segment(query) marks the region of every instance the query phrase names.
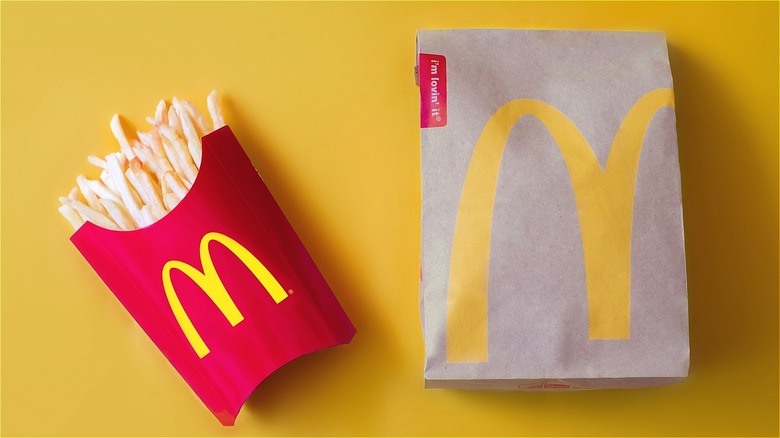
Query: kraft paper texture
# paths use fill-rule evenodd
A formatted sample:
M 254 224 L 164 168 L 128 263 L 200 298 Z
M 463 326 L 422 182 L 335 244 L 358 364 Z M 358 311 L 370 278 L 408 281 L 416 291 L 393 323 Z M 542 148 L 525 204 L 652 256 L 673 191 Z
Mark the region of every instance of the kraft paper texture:
M 418 32 L 418 64 L 422 109 L 445 103 L 444 119 L 421 113 L 421 150 L 422 172 L 422 266 L 420 297 L 426 357 L 424 374 L 426 387 L 550 390 L 648 386 L 676 382 L 687 376 L 689 364 L 687 293 L 680 182 L 672 79 L 664 34 L 648 32 L 544 31 L 524 30 L 433 30 Z M 428 69 L 431 57 L 443 57 L 446 71 Z M 431 96 L 431 84 L 447 96 Z

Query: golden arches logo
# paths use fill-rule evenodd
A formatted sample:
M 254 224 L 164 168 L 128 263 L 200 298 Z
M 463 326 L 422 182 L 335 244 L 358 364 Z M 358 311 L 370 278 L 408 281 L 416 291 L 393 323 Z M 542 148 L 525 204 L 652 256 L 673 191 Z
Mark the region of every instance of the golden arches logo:
M 489 119 L 476 144 L 465 178 L 456 220 L 449 275 L 446 334 L 447 362 L 486 362 L 488 358 L 487 337 L 488 311 L 487 294 L 493 210 L 500 164 L 510 131 L 519 119 L 527 115 L 534 116 L 544 123 L 561 152 L 572 182 L 581 233 L 586 279 L 590 339 L 628 339 L 630 335 L 630 277 L 631 235 L 636 176 L 645 133 L 655 113 L 662 107 L 675 107 L 672 89 L 665 88 L 651 91 L 638 100 L 624 118 L 613 141 L 606 167 L 602 169 L 588 142 L 571 120 L 554 107 L 535 99 L 516 99 L 502 106 Z
M 203 268 L 202 272 L 188 264 L 177 260 L 170 260 L 163 267 L 162 276 L 165 293 L 174 315 L 178 323 L 192 347 L 200 358 L 205 357 L 210 351 L 189 318 L 176 293 L 171 280 L 171 271 L 177 269 L 192 280 L 202 289 L 230 323 L 234 327 L 241 322 L 244 318 L 227 291 L 218 274 L 214 265 L 209 248 L 210 242 L 219 242 L 234 254 L 254 275 L 265 288 L 277 304 L 284 300 L 288 295 L 276 279 L 258 259 L 243 246 L 231 238 L 223 234 L 211 231 L 202 237 L 199 248 L 201 263 Z

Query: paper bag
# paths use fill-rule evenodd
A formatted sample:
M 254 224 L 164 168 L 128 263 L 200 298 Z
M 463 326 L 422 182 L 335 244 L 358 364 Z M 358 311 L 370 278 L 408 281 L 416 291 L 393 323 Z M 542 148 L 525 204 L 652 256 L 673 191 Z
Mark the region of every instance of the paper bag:
M 502 30 L 438 30 L 418 32 L 418 74 L 421 100 L 422 216 L 422 266 L 420 294 L 426 356 L 424 376 L 427 388 L 557 390 L 648 386 L 680 381 L 687 375 L 689 363 L 687 295 L 680 182 L 673 89 L 665 39 L 660 33 L 623 32 Z
M 70 239 L 102 279 L 212 413 L 225 425 L 232 425 L 243 403 L 259 383 L 284 364 L 302 355 L 324 348 L 350 342 L 355 329 L 230 129 L 226 126 L 202 138 L 202 164 L 191 190 L 171 212 L 153 225 L 133 231 L 111 231 L 87 222 Z

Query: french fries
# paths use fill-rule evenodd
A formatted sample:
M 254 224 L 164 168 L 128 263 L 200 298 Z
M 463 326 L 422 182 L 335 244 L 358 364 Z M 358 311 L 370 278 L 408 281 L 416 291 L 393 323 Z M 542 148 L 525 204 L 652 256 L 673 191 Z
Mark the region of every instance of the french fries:
M 207 97 L 207 107 L 211 122 L 189 101 L 173 98 L 170 105 L 161 100 L 156 107 L 154 117 L 145 118 L 153 127 L 149 132 L 137 132 L 137 139 L 128 137 L 117 114 L 110 120 L 110 128 L 120 147 L 120 151 L 108 155 L 104 158 L 89 155 L 86 160 L 101 171 L 98 179 L 90 179 L 83 175 L 76 177 L 76 185 L 67 195 L 59 198 L 61 205 L 58 210 L 74 229 L 79 229 L 86 221 L 111 230 L 131 230 L 151 225 L 173 209 L 184 198 L 194 182 L 201 164 L 202 152 L 201 137 L 225 125 L 215 90 Z

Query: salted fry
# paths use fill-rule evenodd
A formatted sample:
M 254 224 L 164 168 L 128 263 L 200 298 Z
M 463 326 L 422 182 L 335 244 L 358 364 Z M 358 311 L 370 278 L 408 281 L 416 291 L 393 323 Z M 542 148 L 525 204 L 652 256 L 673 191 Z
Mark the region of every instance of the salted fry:
M 128 160 L 127 155 L 121 152 L 116 152 L 118 153 L 111 154 L 115 156 L 119 164 L 120 168 L 124 171 L 127 167 L 127 162 Z
M 174 97 L 172 103 L 176 111 L 179 115 L 183 133 L 186 140 L 188 152 L 195 166 L 199 168 L 201 159 L 201 141 L 197 131 L 184 104 Z
M 212 91 L 206 100 L 211 123 L 191 101 L 172 98 L 170 105 L 163 100 L 158 102 L 153 117 L 145 118 L 153 127 L 147 132 L 137 132 L 137 138 L 128 138 L 118 114 L 114 114 L 110 122 L 110 128 L 120 147 L 120 151 L 109 154 L 102 158 L 90 155 L 86 161 L 100 169 L 100 178 L 90 179 L 83 175 L 76 176 L 76 186 L 67 195 L 59 198 L 62 205 L 57 209 L 76 230 L 87 221 L 108 229 L 132 230 L 152 224 L 162 218 L 177 205 L 187 194 L 197 177 L 202 158 L 202 137 L 225 124 L 218 103 L 216 91 Z
M 123 169 L 120 165 L 119 160 L 115 153 L 107 157 L 108 171 L 116 187 L 118 193 L 123 203 L 132 217 L 136 222 L 140 222 L 142 219 L 140 215 L 140 202 L 136 201 L 137 194 L 134 196 L 128 183 L 125 177 Z
M 101 213 L 105 214 L 106 212 L 103 207 L 99 202 L 99 198 L 95 192 L 91 189 L 87 179 L 84 175 L 79 175 L 76 180 L 78 188 L 86 202 L 89 207 Z
M 150 173 L 155 176 L 160 174 L 159 162 L 157 160 L 151 148 L 148 148 L 140 148 L 136 150 L 136 154 L 141 161 L 143 170 Z
M 85 222 L 83 218 L 71 207 L 63 204 L 57 209 L 68 221 L 75 230 L 78 230 Z
M 159 164 L 150 146 L 142 140 L 142 141 L 133 146 L 133 150 L 137 157 L 141 161 L 143 168 L 147 170 L 156 175 L 160 174 L 159 169 Z M 147 134 L 143 134 L 144 138 Z M 140 136 L 143 133 L 139 133 Z
M 168 186 L 165 178 L 163 177 L 162 176 L 159 180 L 160 183 L 161 193 L 163 197 L 167 194 L 172 192 L 172 191 Z
M 141 190 L 140 185 L 136 176 L 132 169 L 128 168 L 124 174 L 126 179 L 129 184 L 129 187 L 135 190 L 141 200 L 138 204 L 140 209 L 141 207 L 146 204 L 146 200 L 144 194 L 142 194 L 140 190 Z
M 209 133 L 211 130 L 208 122 L 201 111 L 191 102 L 183 99 L 181 103 L 190 119 L 192 120 L 193 124 L 196 129 L 198 137 L 199 138 Z
M 99 177 L 100 180 L 107 189 L 116 194 L 117 193 L 116 186 L 115 186 L 111 177 L 107 169 L 106 169 L 101 172 L 101 173 Z M 94 192 L 94 187 L 93 190 Z
M 163 181 L 163 176 L 165 172 L 174 170 L 163 147 L 163 144 L 158 131 L 155 130 L 151 132 L 150 142 L 151 140 L 150 146 L 158 164 L 159 170 L 158 168 L 157 178 L 159 181 Z
M 177 174 L 172 172 L 167 172 L 165 175 L 166 185 L 171 189 L 173 193 L 175 193 L 179 200 L 183 199 L 187 192 L 187 190 L 184 186 L 183 183 Z
M 160 126 L 165 126 L 158 123 L 153 119 L 147 118 L 156 128 L 147 133 L 137 132 L 142 145 L 142 152 L 135 151 L 147 167 L 152 170 L 158 180 L 161 180 L 164 173 L 169 170 L 173 170 L 163 147 L 157 127 Z
M 127 157 L 129 160 L 135 157 L 120 122 L 118 114 L 115 114 L 111 120 L 110 125 L 112 132 L 119 143 L 122 151 Z
M 125 207 L 121 204 L 108 199 L 100 199 L 101 204 L 105 209 L 113 221 L 123 230 L 130 230 L 138 228 L 138 225 L 129 214 Z
M 120 202 L 120 198 L 118 194 L 104 185 L 103 181 L 91 180 L 86 180 L 85 183 L 91 191 L 97 195 L 99 199 L 108 199 L 112 200 L 116 202 Z M 107 180 L 111 178 L 107 176 Z
M 162 141 L 164 151 L 167 158 L 172 167 L 172 171 L 179 174 L 184 174 L 183 166 L 180 162 L 179 157 L 175 149 L 167 139 Z
M 159 220 L 163 217 L 164 217 L 167 211 L 163 205 L 157 206 L 153 205 L 149 205 L 150 211 L 155 221 Z
M 116 230 L 119 229 L 117 224 L 106 216 L 92 209 L 80 201 L 71 199 L 64 197 L 60 197 L 60 201 L 61 203 L 70 207 L 77 212 L 84 219 L 104 228 Z
M 78 200 L 80 200 L 78 187 L 77 189 L 75 186 L 69 193 L 68 196 L 69 199 Z
M 158 104 L 156 108 L 154 120 L 159 123 L 168 124 L 168 118 L 167 105 L 165 101 L 161 100 Z
M 168 110 L 168 126 L 175 130 L 178 136 L 183 136 L 181 125 L 178 114 L 172 105 Z
M 180 201 L 179 197 L 176 194 L 171 192 L 164 195 L 164 203 L 167 210 L 169 211 L 173 210 Z
M 116 157 L 120 165 L 120 168 L 123 173 L 126 172 L 130 165 L 130 162 L 135 161 L 139 161 L 138 157 L 134 157 L 133 159 L 128 159 L 123 153 L 119 152 L 114 154 Z M 128 184 L 130 196 L 132 197 L 138 207 L 140 213 L 140 207 L 142 206 L 143 202 L 138 194 L 132 186 Z
M 102 159 L 98 157 L 94 156 L 88 156 L 87 159 L 89 163 L 94 165 L 102 169 L 106 169 L 107 167 L 107 163 Z
M 172 129 L 160 125 L 159 130 L 162 135 L 163 143 L 166 153 L 176 172 L 184 176 L 189 189 L 197 176 L 198 169 L 193 162 L 187 147 L 185 145 L 180 137 L 175 134 Z
M 130 167 L 125 174 L 128 180 L 133 186 L 143 200 L 144 204 L 161 208 L 163 207 L 160 188 L 154 183 L 147 173 L 143 171 L 140 167 L 136 168 Z
M 142 207 L 141 212 L 144 221 L 144 225 L 142 226 L 147 226 L 153 224 L 157 219 L 152 215 L 150 206 L 146 205 Z
M 137 136 L 141 144 L 145 146 L 150 146 L 151 138 L 151 133 L 146 133 L 139 131 L 137 131 Z
M 225 125 L 223 117 L 218 103 L 218 99 L 216 90 L 212 90 L 207 98 L 207 105 L 210 116 L 212 120 L 214 130 L 218 129 Z

